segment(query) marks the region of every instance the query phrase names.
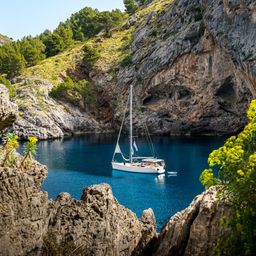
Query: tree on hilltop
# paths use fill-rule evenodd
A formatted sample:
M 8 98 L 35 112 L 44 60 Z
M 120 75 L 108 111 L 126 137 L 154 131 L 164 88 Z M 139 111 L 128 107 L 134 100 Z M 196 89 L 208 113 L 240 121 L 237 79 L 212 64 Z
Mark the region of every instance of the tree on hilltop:
M 127 13 L 131 15 L 131 14 L 136 13 L 134 12 L 138 9 L 139 5 L 138 2 L 134 0 L 124 0 L 125 10 Z

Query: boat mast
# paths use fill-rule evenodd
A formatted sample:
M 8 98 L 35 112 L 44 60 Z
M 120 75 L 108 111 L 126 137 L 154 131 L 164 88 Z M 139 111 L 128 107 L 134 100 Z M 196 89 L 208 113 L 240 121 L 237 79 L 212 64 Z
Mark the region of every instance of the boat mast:
M 132 143 L 133 145 L 132 140 L 133 142 L 133 136 L 132 131 L 133 133 L 132 124 L 132 102 L 133 104 L 132 96 L 133 98 L 132 93 L 133 93 L 132 89 L 133 91 L 133 87 L 131 84 L 130 89 L 130 163 L 134 162 L 133 161 L 133 155 L 132 157 L 133 153 L 132 155 L 133 150 L 132 145 L 133 147 Z

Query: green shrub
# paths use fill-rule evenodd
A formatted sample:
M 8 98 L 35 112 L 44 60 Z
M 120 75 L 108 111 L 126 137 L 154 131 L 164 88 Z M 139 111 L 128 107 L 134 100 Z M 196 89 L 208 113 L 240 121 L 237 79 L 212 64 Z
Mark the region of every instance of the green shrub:
M 87 45 L 86 44 L 83 48 L 83 52 L 84 54 L 82 64 L 88 71 L 91 71 L 93 67 L 96 62 L 100 57 L 100 53 L 97 49 Z
M 120 63 L 122 67 L 127 67 L 132 65 L 133 63 L 132 59 L 132 55 L 130 54 L 126 56 L 121 62 L 122 63 Z
M 134 14 L 137 9 L 138 9 L 139 5 L 137 1 L 133 0 L 124 0 L 123 3 L 124 1 L 125 10 L 127 13 L 131 15 Z
M 0 76 L 0 84 L 3 84 L 8 88 L 10 97 L 14 97 L 16 96 L 16 92 L 13 85 L 12 85 L 8 79 L 4 76 Z
M 83 109 L 88 108 L 86 109 L 92 110 L 96 107 L 97 99 L 97 92 L 95 86 L 89 82 L 85 80 L 81 80 L 77 82 L 72 79 L 71 77 L 67 77 L 64 82 L 53 88 L 49 94 L 52 97 L 61 100 L 67 101 Z

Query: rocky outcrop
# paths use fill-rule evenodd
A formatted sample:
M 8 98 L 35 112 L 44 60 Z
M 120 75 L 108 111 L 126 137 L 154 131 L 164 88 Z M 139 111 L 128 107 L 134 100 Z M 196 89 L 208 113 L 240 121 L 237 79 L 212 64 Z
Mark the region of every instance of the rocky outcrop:
M 10 43 L 12 40 L 13 39 L 9 38 L 6 36 L 2 34 L 0 34 L 0 46 L 1 46 L 5 44 Z
M 10 101 L 9 97 L 9 93 L 7 88 L 4 85 L 0 84 L 0 132 L 11 125 L 14 121 L 16 118 L 16 114 L 17 116 L 18 109 L 17 105 L 16 105 Z
M 120 205 L 114 197 L 111 190 L 110 186 L 106 184 L 96 185 L 85 189 L 80 201 L 75 201 L 66 193 L 62 193 L 51 206 L 53 215 L 50 219 L 50 226 L 49 231 L 57 234 L 59 240 L 63 239 L 63 237 L 67 237 L 73 241 L 78 245 L 82 245 L 85 255 L 130 255 L 141 239 L 142 238 L 144 223 L 138 220 L 134 213 Z M 154 221 L 144 228 L 148 230 L 152 229 L 155 236 L 155 228 Z
M 151 209 L 144 211 L 140 221 L 134 213 L 119 204 L 112 194 L 111 188 L 108 184 L 95 185 L 84 189 L 82 196 L 80 201 L 72 199 L 68 193 L 61 193 L 55 201 L 49 200 L 46 192 L 40 191 L 41 185 L 47 174 L 47 167 L 34 162 L 26 172 L 17 168 L 0 167 L 0 197 L 1 201 L 0 212 L 0 255 L 40 255 L 44 252 L 49 254 L 54 251 L 67 253 L 69 249 L 77 250 L 78 255 L 162 255 L 191 255 L 200 256 L 211 255 L 212 250 L 218 239 L 223 239 L 229 232 L 221 226 L 222 217 L 228 217 L 231 212 L 230 206 L 216 199 L 217 188 L 213 187 L 195 198 L 188 208 L 174 215 L 165 225 L 157 237 L 154 215 Z
M 130 84 L 133 84 L 138 96 L 138 105 L 143 111 L 138 113 L 135 122 L 139 130 L 146 122 L 152 133 L 179 134 L 225 134 L 239 131 L 247 122 L 245 113 L 249 102 L 256 94 L 256 25 L 255 18 L 256 8 L 255 1 L 246 0 L 242 1 L 207 1 L 195 0 L 191 1 L 183 0 L 167 4 L 161 12 L 152 12 L 139 24 L 135 30 L 131 47 L 133 64 L 125 69 L 120 69 L 117 78 L 117 84 L 115 90 L 119 96 L 126 95 L 126 91 Z M 120 121 L 123 101 L 119 101 L 115 114 L 115 119 Z
M 153 255 L 158 256 L 173 255 L 177 256 L 184 255 L 190 255 L 203 256 L 210 255 L 219 238 L 222 239 L 228 234 L 228 230 L 222 227 L 220 223 L 223 217 L 227 217 L 231 215 L 231 210 L 230 206 L 223 202 L 216 199 L 217 194 L 217 190 L 216 186 L 211 188 L 195 198 L 190 205 L 190 206 L 181 212 L 176 213 L 164 226 L 159 236 Z
M 26 255 L 31 250 L 42 243 L 42 238 L 47 229 L 48 203 L 47 193 L 40 191 L 41 184 L 47 175 L 47 170 L 45 166 L 34 163 L 29 172 L 27 173 L 11 168 L 7 168 L 0 167 L 0 197 L 1 201 L 0 214 L 0 255 L 6 256 L 10 255 Z
M 16 102 L 19 107 L 19 115 L 13 126 L 13 130 L 15 134 L 19 135 L 20 138 L 26 138 L 30 136 L 34 136 L 40 139 L 45 139 L 62 137 L 66 135 L 71 135 L 81 133 L 90 133 L 88 132 L 96 133 L 102 131 L 98 122 L 91 115 L 75 106 L 72 105 L 66 102 L 58 102 L 48 96 L 48 94 L 53 85 L 44 80 L 36 79 L 24 79 L 16 79 L 14 83 L 19 84 L 16 90 L 16 95 L 13 100 Z
M 82 255 L 131 255 L 135 248 L 139 250 L 138 246 L 139 242 L 143 245 L 156 236 L 154 216 L 151 209 L 143 213 L 142 222 L 129 210 L 119 204 L 112 194 L 111 187 L 106 184 L 96 185 L 85 189 L 80 201 L 72 199 L 68 193 L 61 193 L 58 197 L 56 201 L 49 200 L 46 192 L 40 191 L 41 185 L 47 174 L 46 167 L 34 162 L 28 171 L 23 171 L 18 168 L 6 168 L 0 167 L 0 197 L 1 201 L 0 212 L 0 255 L 41 255 L 43 251 L 49 253 L 58 250 L 67 253 L 71 247 Z

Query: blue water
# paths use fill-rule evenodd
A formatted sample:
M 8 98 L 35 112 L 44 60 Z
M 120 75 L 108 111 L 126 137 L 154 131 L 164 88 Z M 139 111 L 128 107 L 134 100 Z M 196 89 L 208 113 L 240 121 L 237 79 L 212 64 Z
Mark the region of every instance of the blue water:
M 199 181 L 199 176 L 202 170 L 207 167 L 207 158 L 210 152 L 223 144 L 224 138 L 220 137 L 169 137 L 165 136 L 153 137 L 153 142 L 159 157 L 165 159 L 167 166 L 167 171 L 177 172 L 177 176 L 146 174 L 127 173 L 118 171 L 113 171 L 110 164 L 115 145 L 115 137 L 103 135 L 90 135 L 83 137 L 78 137 L 66 139 L 49 141 L 42 141 L 38 143 L 38 149 L 37 160 L 49 167 L 49 174 L 43 185 L 42 189 L 48 192 L 50 198 L 55 198 L 61 192 L 69 192 L 75 199 L 80 199 L 84 187 L 94 184 L 98 184 L 103 182 L 111 185 L 115 196 L 120 203 L 134 212 L 140 217 L 144 209 L 153 208 L 159 229 L 169 217 L 188 206 L 191 201 L 195 196 L 203 191 L 203 188 Z M 145 151 L 145 145 L 138 143 L 140 151 Z M 124 151 L 128 141 L 121 142 L 121 147 Z

